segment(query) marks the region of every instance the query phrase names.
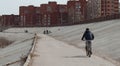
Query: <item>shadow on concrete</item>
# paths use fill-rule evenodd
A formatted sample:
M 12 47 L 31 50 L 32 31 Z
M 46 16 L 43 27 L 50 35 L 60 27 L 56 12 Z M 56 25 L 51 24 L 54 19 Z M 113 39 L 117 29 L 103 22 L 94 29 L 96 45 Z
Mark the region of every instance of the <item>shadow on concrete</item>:
M 77 56 L 66 56 L 63 58 L 88 58 L 88 57 L 84 55 L 81 55 Z

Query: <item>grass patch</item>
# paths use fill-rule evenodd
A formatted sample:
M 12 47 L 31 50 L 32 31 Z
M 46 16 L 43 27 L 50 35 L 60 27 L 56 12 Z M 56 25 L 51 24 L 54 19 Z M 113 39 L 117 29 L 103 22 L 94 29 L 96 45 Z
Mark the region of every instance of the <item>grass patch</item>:
M 0 48 L 4 48 L 13 43 L 13 41 L 10 41 L 3 37 L 0 37 Z

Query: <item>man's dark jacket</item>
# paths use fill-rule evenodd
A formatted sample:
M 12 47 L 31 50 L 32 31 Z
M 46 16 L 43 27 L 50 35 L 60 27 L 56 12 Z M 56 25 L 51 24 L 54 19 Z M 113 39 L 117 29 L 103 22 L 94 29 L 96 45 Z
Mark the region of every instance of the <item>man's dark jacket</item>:
M 86 30 L 83 35 L 81 40 L 94 40 L 94 36 L 93 33 L 92 33 L 88 30 Z

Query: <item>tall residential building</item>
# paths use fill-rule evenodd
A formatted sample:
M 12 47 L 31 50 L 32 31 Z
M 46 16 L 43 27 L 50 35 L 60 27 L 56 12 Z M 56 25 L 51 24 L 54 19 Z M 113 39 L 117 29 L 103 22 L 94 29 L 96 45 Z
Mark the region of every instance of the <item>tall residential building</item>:
M 101 16 L 101 0 L 88 0 L 87 3 L 87 19 L 93 19 Z
M 68 15 L 67 10 L 67 5 L 60 4 L 58 5 L 59 13 L 59 21 L 60 23 L 58 24 L 67 24 L 68 22 L 68 17 L 67 19 Z
M 21 26 L 31 26 L 35 25 L 33 26 L 40 25 L 40 7 L 35 7 L 32 5 L 28 5 L 30 6 L 21 6 L 20 8 L 20 12 L 19 10 L 20 14 L 19 12 L 21 19 Z
M 19 11 L 19 15 L 4 15 L 0 16 L 0 23 L 4 26 L 18 26 L 16 25 L 23 26 L 48 26 L 61 25 L 72 24 L 76 24 L 81 22 L 87 19 L 92 19 L 96 18 L 109 16 L 111 19 L 111 16 L 113 16 L 112 18 L 114 17 L 115 18 L 119 17 L 119 14 L 118 14 L 120 10 L 118 9 L 120 8 L 119 4 L 119 0 L 68 0 L 67 4 L 57 4 L 57 2 L 53 1 L 48 2 L 48 4 L 42 4 L 38 7 L 32 5 L 26 6 L 20 6 Z M 115 14 L 117 15 L 114 15 Z
M 109 15 L 118 14 L 119 10 L 119 0 L 88 0 L 87 3 L 87 13 L 88 19 L 92 19 L 100 17 Z
M 81 21 L 85 20 L 86 16 L 86 0 L 69 0 L 67 3 L 68 19 L 68 22 L 71 23 L 79 23 Z
M 57 2 L 53 1 L 49 2 L 47 3 L 49 4 L 42 4 L 38 7 L 34 7 L 33 5 L 25 6 L 21 6 L 20 9 L 21 25 L 22 26 L 47 26 L 54 25 L 63 24 L 67 22 L 67 18 L 66 20 L 67 16 L 67 5 L 57 4 Z
M 2 23 L 3 21 L 2 26 L 19 26 L 20 24 L 20 16 L 19 15 L 15 15 L 11 14 L 13 15 L 2 15 Z
M 119 4 L 119 14 L 120 12 L 120 2 Z
M 114 2 L 114 10 L 115 8 L 114 13 L 117 14 L 119 13 L 119 0 L 113 0 Z
M 2 21 L 2 16 L 0 14 L 0 25 L 1 27 L 3 22 Z
M 42 22 L 41 22 L 43 26 L 55 25 L 58 24 L 58 14 L 59 16 L 58 6 L 56 2 L 50 2 L 47 4 L 41 4 L 40 9 L 42 17 L 42 21 L 41 19 Z
M 101 16 L 105 16 L 109 15 L 118 14 L 119 12 L 119 0 L 101 0 Z
M 52 2 L 48 2 L 48 4 L 41 4 L 40 9 L 42 17 L 42 25 L 44 26 L 55 25 L 59 25 L 57 24 L 61 25 L 59 24 L 65 24 L 67 21 L 67 5 L 60 4 L 56 4 L 58 3 L 53 1 Z

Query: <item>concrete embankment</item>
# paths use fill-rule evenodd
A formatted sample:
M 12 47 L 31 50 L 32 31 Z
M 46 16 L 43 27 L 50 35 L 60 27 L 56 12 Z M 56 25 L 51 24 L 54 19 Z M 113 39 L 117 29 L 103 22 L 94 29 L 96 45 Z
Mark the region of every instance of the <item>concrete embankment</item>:
M 87 57 L 84 51 L 73 46 L 66 44 L 68 43 L 62 42 L 60 41 L 45 35 L 39 34 L 37 34 L 37 37 L 40 37 L 40 39 L 37 39 L 37 43 L 34 43 L 33 47 L 29 55 L 28 60 L 27 60 L 25 65 L 23 66 L 117 66 L 108 61 L 104 59 L 94 55 L 93 54 L 91 58 Z
M 32 62 L 32 57 L 34 56 L 34 52 L 37 41 L 38 37 L 37 38 L 37 34 L 35 34 L 33 42 L 33 45 L 27 58 L 26 61 L 23 66 L 30 66 Z

